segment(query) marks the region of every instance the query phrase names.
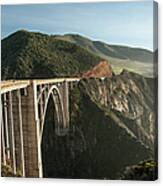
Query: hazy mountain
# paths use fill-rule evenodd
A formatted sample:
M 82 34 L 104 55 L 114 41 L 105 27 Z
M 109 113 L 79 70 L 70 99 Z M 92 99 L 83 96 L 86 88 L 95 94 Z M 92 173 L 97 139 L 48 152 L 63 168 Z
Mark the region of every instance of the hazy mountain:
M 112 65 L 113 69 L 116 73 L 120 73 L 121 72 L 123 68 L 133 71 L 146 76 L 153 76 L 153 52 L 150 51 L 145 49 L 128 47 L 124 46 L 114 45 L 110 45 L 100 41 L 93 41 L 87 38 L 80 35 L 70 34 L 65 34 L 67 35 L 62 35 L 54 36 L 58 39 L 71 42 L 76 44 L 86 49 L 92 53 L 105 59 L 109 61 Z
M 109 57 L 118 58 L 120 59 L 144 62 L 149 62 L 147 63 L 153 62 L 153 53 L 150 51 L 145 49 L 137 48 L 133 48 L 124 46 L 114 45 L 110 45 L 100 41 L 93 41 L 85 37 L 79 35 L 67 34 L 66 35 L 60 36 L 56 36 L 57 39 L 59 39 L 71 42 L 79 45 L 85 48 L 91 52 L 96 54 L 102 57 L 102 56 Z

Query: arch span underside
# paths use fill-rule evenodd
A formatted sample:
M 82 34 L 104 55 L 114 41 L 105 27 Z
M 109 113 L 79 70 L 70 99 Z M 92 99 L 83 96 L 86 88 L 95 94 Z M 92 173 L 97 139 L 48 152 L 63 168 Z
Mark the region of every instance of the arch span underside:
M 56 115 L 56 122 L 55 133 L 56 131 L 57 135 L 61 135 L 61 136 L 66 134 L 68 130 L 68 128 L 66 118 L 66 114 L 64 108 L 63 99 L 61 95 L 60 91 L 56 85 L 54 85 L 49 88 L 49 89 L 45 87 L 43 89 L 38 97 L 38 112 L 40 124 L 40 136 L 42 141 L 42 136 L 44 128 L 45 119 L 49 102 L 53 102 L 54 104 L 54 108 Z
M 62 124 L 62 118 L 59 107 L 60 107 L 59 98 L 57 101 L 57 97 L 55 98 L 54 94 L 50 94 L 48 101 L 44 120 L 42 137 L 41 144 L 42 164 L 43 173 L 43 177 L 65 177 L 67 174 L 65 172 L 66 163 L 64 158 L 67 156 L 68 147 L 66 147 L 67 143 L 66 142 L 68 139 L 68 131 Z

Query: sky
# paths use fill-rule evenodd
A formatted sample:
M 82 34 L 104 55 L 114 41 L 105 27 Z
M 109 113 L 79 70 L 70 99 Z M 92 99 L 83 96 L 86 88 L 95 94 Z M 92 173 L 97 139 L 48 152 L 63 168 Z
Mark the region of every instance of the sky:
M 148 49 L 153 50 L 153 0 L 143 0 L 145 1 L 129 2 L 114 2 L 92 3 L 72 3 L 50 4 L 43 4 L 9 5 L 2 5 L 1 12 L 1 21 L 1 34 L 3 38 L 16 31 L 22 29 L 33 31 L 41 32 L 54 35 L 57 34 L 64 34 L 69 33 L 80 34 L 84 36 L 88 37 L 94 40 L 98 40 L 103 41 L 110 44 L 118 44 L 144 48 Z

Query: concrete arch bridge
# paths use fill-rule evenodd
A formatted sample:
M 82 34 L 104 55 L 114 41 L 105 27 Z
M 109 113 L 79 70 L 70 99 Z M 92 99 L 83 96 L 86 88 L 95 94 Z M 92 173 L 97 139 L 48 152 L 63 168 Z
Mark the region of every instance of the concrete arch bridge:
M 20 80 L 2 81 L 1 84 L 1 159 L 3 164 L 6 165 L 10 164 L 15 174 L 19 170 L 21 171 L 23 177 L 43 177 L 42 168 L 41 144 L 46 114 L 49 101 L 51 99 L 54 103 L 54 107 L 55 121 L 55 134 L 61 136 L 66 135 L 69 129 L 69 89 L 73 87 L 74 84 L 78 83 L 79 78 L 61 78 L 57 79 L 29 80 Z

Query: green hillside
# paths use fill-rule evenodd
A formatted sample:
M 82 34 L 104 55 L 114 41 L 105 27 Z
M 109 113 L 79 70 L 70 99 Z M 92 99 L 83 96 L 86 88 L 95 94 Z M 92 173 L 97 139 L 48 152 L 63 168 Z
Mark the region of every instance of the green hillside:
M 68 41 L 79 45 L 94 53 L 95 51 L 97 55 L 104 56 L 112 57 L 122 59 L 137 61 L 144 62 L 149 62 L 147 63 L 153 62 L 152 58 L 153 54 L 152 52 L 145 49 L 137 48 L 133 48 L 124 46 L 114 45 L 109 45 L 103 42 L 99 41 L 93 41 L 89 39 L 79 35 L 67 34 L 63 36 L 56 36 L 56 38 Z
M 148 77 L 153 77 L 153 53 L 147 50 L 143 49 L 112 45 L 107 44 L 99 41 L 93 41 L 89 39 L 79 35 L 67 34 L 62 36 L 60 35 L 52 35 L 50 36 L 45 34 L 30 32 L 23 30 L 21 30 L 14 33 L 6 38 L 2 40 L 2 79 L 6 79 L 37 78 L 46 78 L 62 76 L 71 76 L 76 75 L 84 71 L 86 71 L 98 63 L 102 59 L 107 59 L 112 66 L 114 72 L 118 74 L 124 69 L 138 73 Z
M 137 48 L 133 48 L 124 46 L 114 45 L 109 45 L 103 42 L 97 41 L 93 41 L 85 37 L 79 35 L 71 34 L 67 34 L 62 36 L 63 35 L 54 36 L 58 39 L 71 42 L 76 44 L 86 49 L 90 52 L 98 56 L 108 60 L 111 64 L 115 73 L 120 73 L 124 68 L 146 76 L 153 76 L 153 52 L 149 51 L 145 49 Z
M 46 78 L 62 76 L 72 76 L 80 73 L 89 69 L 93 66 L 97 64 L 102 59 L 99 57 L 94 55 L 81 47 L 69 42 L 59 40 L 52 36 L 49 36 L 45 34 L 28 32 L 26 31 L 19 31 L 2 40 L 2 79 L 11 79 L 34 78 Z

